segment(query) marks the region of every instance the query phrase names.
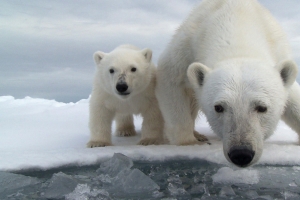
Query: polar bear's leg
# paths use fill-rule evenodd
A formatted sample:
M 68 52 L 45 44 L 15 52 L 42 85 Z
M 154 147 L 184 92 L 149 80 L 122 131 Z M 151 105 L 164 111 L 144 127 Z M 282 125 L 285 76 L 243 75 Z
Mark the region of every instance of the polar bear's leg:
M 289 94 L 289 95 L 285 111 L 282 117 L 283 121 L 292 128 L 292 129 L 298 133 L 299 137 L 299 145 L 300 143 L 300 87 L 298 83 L 296 82 L 295 82 L 290 89 Z
M 101 147 L 113 145 L 111 143 L 111 128 L 112 122 L 114 115 L 114 113 L 103 106 L 96 104 L 91 103 L 90 112 L 90 119 L 89 123 L 90 129 L 90 140 L 87 144 L 87 147 L 91 148 L 96 147 Z
M 159 108 L 157 100 L 152 100 L 150 107 L 151 108 L 145 111 L 146 112 L 141 113 L 143 117 L 142 130 L 142 137 L 139 143 L 137 144 L 142 145 L 152 145 L 152 144 L 156 145 L 164 143 L 163 133 L 164 121 L 160 111 Z
M 162 114 L 164 118 L 165 122 L 165 133 L 167 137 L 171 144 L 182 145 L 188 145 L 197 144 L 201 143 L 194 137 L 194 120 L 192 115 L 191 106 L 191 97 L 187 95 L 187 91 L 185 89 L 184 83 L 179 83 L 173 82 L 172 78 L 167 77 L 171 75 L 164 75 L 162 70 L 161 72 L 158 72 L 158 83 L 156 92 Z
M 116 135 L 119 136 L 132 136 L 136 135 L 134 124 L 133 115 L 126 115 L 118 114 L 115 116 L 116 124 Z
M 191 98 L 191 102 L 190 104 L 191 106 L 192 118 L 195 123 L 195 121 L 198 115 L 199 109 L 198 103 L 196 98 L 193 96 L 195 96 L 194 91 L 190 90 L 189 92 L 188 90 L 189 96 L 193 97 Z M 195 130 L 193 132 L 194 136 L 198 141 L 202 142 L 206 142 L 209 140 L 206 137 Z

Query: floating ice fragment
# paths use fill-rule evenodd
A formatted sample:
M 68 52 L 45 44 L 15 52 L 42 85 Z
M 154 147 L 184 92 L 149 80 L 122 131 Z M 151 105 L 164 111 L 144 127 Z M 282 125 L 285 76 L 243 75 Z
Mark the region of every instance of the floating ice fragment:
M 97 189 L 91 190 L 91 188 L 86 184 L 78 184 L 74 191 L 71 193 L 65 196 L 65 199 L 68 200 L 85 200 L 94 198 L 99 199 L 110 199 L 109 197 L 109 193 L 105 190 L 101 189 Z
M 205 184 L 204 189 L 204 193 L 201 198 L 201 200 L 205 200 L 210 198 L 211 195 L 207 186 Z
M 292 187 L 297 187 L 298 186 L 295 182 L 294 180 L 293 182 L 288 185 Z
M 258 193 L 254 190 L 249 190 L 251 191 L 247 191 L 245 194 L 246 197 L 250 199 L 257 199 L 259 197 Z
M 112 181 L 112 179 L 109 175 L 105 174 L 101 174 L 97 176 L 96 179 L 101 181 L 102 183 L 106 183 L 110 184 Z
M 177 175 L 173 176 L 170 176 L 167 180 L 168 182 L 178 184 L 182 184 L 182 182 L 179 176 Z
M 45 192 L 44 197 L 50 199 L 57 199 L 62 198 L 67 194 L 68 194 L 74 190 L 78 184 L 77 181 L 70 176 L 65 174 L 61 172 L 58 173 L 53 175 L 51 179 L 48 187 Z
M 0 172 L 0 193 L 5 193 L 3 192 L 8 191 L 36 184 L 40 182 L 39 180 L 35 178 L 29 177 L 22 175 L 5 172 Z
M 259 181 L 259 174 L 257 170 L 246 169 L 242 169 L 236 170 L 235 171 L 228 167 L 223 167 L 219 169 L 217 173 L 212 176 L 213 182 L 216 183 L 222 183 L 241 184 L 257 184 Z
M 300 166 L 293 166 L 293 170 L 296 171 L 300 171 Z
M 182 187 L 179 187 L 176 185 L 172 183 L 169 183 L 168 185 L 168 189 L 169 193 L 173 196 L 181 196 L 186 195 L 188 194 L 186 190 L 181 186 Z
M 235 196 L 236 195 L 231 186 L 223 186 L 221 189 L 219 196 L 222 197 L 231 196 Z
M 152 195 L 153 198 L 161 198 L 165 195 L 164 194 L 163 192 L 160 192 L 156 190 L 156 191 L 153 192 Z
M 260 195 L 258 199 L 261 200 L 274 200 L 274 198 L 273 198 L 269 195 L 262 195 L 261 197 Z
M 134 169 L 129 171 L 128 175 L 127 176 L 125 172 L 122 180 L 121 178 L 123 177 L 118 176 L 118 179 L 115 180 L 115 182 L 119 182 L 122 183 L 122 187 L 125 193 L 147 193 L 152 192 L 159 189 L 160 188 L 152 179 L 147 176 L 142 172 L 138 169 Z
M 300 199 L 300 195 L 299 194 L 288 191 L 284 191 L 283 193 L 284 199 L 289 200 L 299 200 Z
M 129 169 L 133 166 L 133 162 L 132 159 L 120 153 L 115 153 L 111 159 L 101 164 L 100 167 L 97 171 L 97 173 L 100 173 L 107 174 L 111 177 L 115 177 L 118 173 L 125 169 Z
M 191 194 L 203 194 L 204 193 L 206 189 L 206 185 L 204 184 L 196 184 L 198 185 L 193 185 L 189 192 Z

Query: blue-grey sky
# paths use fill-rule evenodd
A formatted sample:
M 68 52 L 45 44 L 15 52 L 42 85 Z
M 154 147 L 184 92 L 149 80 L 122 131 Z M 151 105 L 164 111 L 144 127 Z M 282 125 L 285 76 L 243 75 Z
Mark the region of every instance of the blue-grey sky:
M 18 0 L 0 0 L 0 79 L 0 96 L 9 95 L 19 98 L 27 96 L 50 99 L 66 102 L 74 102 L 88 97 L 91 92 L 93 75 L 95 67 L 92 57 L 93 53 L 98 50 L 109 52 L 120 44 L 130 43 L 142 48 L 150 48 L 154 51 L 153 61 L 156 63 L 159 56 L 171 38 L 175 30 L 186 17 L 190 11 L 201 0 L 147 0 L 143 1 L 137 0 L 91 0 L 87 1 L 81 0 L 41 0 L 37 1 L 33 0 L 22 1 Z M 269 9 L 287 33 L 291 44 L 296 62 L 300 67 L 300 0 L 259 0 L 263 5 Z M 300 75 L 297 80 L 300 81 Z

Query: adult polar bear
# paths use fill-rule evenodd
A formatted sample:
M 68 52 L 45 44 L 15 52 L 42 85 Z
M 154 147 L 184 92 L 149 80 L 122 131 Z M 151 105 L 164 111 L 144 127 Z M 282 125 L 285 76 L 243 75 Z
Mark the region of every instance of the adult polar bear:
M 297 74 L 297 66 L 291 59 L 291 54 L 285 34 L 270 13 L 255 0 L 204 0 L 200 5 L 196 7 L 180 27 L 159 60 L 157 78 L 158 83 L 156 92 L 165 122 L 165 132 L 172 144 L 183 145 L 196 144 L 198 140 L 193 136 L 194 121 L 199 108 L 204 112 L 213 131 L 222 138 L 224 154 L 227 160 L 241 167 L 246 167 L 256 162 L 261 157 L 263 146 L 263 141 L 273 133 L 281 117 L 284 121 L 300 135 L 300 87 L 295 81 Z M 198 104 L 195 104 L 195 96 L 197 100 Z

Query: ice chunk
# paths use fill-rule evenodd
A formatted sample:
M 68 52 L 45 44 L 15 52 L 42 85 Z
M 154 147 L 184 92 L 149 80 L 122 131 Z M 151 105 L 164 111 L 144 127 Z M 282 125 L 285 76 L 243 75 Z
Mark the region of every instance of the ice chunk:
M 167 179 L 169 183 L 168 185 L 168 189 L 169 193 L 173 196 L 183 196 L 188 195 L 187 191 L 183 188 L 182 181 L 178 175 L 174 175 L 176 176 L 171 176 Z
M 292 187 L 297 187 L 298 186 L 295 181 L 292 182 L 288 185 Z
M 111 177 L 115 177 L 118 173 L 125 169 L 130 169 L 133 165 L 133 160 L 128 157 L 120 153 L 115 153 L 111 159 L 101 164 L 99 170 L 98 168 L 97 173 L 100 173 L 107 174 Z
M 219 196 L 221 197 L 234 196 L 236 195 L 231 186 L 223 186 L 221 189 Z
M 57 199 L 65 197 L 63 196 L 70 193 L 77 187 L 78 182 L 70 176 L 65 174 L 61 172 L 58 173 L 53 175 L 48 186 L 48 187 L 45 192 L 44 195 L 45 198 L 53 199 Z
M 289 200 L 299 200 L 300 199 L 300 195 L 299 194 L 288 191 L 284 191 L 283 193 L 284 199 Z
M 228 167 L 223 167 L 219 169 L 217 173 L 212 176 L 213 182 L 216 183 L 222 183 L 241 184 L 257 184 L 259 181 L 259 174 L 257 170 L 246 169 L 242 169 L 236 170 L 235 171 Z
M 179 176 L 177 175 L 174 176 L 170 176 L 167 180 L 168 182 L 176 184 L 180 184 L 181 186 L 182 182 Z
M 112 182 L 112 179 L 109 175 L 105 174 L 101 174 L 97 176 L 94 180 L 98 180 L 102 182 L 102 183 L 109 184 Z
M 160 192 L 156 190 L 156 192 L 155 190 L 152 194 L 152 197 L 158 199 L 158 198 L 162 198 L 164 195 L 164 193 L 162 192 Z
M 260 195 L 258 199 L 261 200 L 274 200 L 274 198 L 273 198 L 269 195 L 262 195 L 261 197 Z
M 138 169 L 134 169 L 129 171 L 131 172 L 125 177 L 124 176 L 123 184 L 124 192 L 129 193 L 137 193 L 152 192 L 159 189 L 159 187 L 152 179 L 147 176 L 142 172 Z
M 205 184 L 196 184 L 198 185 L 193 185 L 189 192 L 191 194 L 203 194 L 205 192 L 206 186 Z
M 96 199 L 111 199 L 109 198 L 109 194 L 106 190 L 102 189 L 95 189 L 91 190 L 91 188 L 86 184 L 78 184 L 74 191 L 71 193 L 65 196 L 65 199 L 68 200 L 79 200 Z
M 204 189 L 204 193 L 201 198 L 201 200 L 211 199 L 210 198 L 211 195 L 208 188 L 205 184 Z
M 169 183 L 168 186 L 169 193 L 173 196 L 181 196 L 186 195 L 188 194 L 186 190 L 181 186 L 175 185 L 177 184 Z
M 258 194 L 255 190 L 252 190 L 245 192 L 245 196 L 250 199 L 256 199 L 260 196 Z
M 27 186 L 34 185 L 40 182 L 37 178 L 28 177 L 23 175 L 16 174 L 5 172 L 0 172 L 0 194 L 4 193 L 6 191 L 10 191 L 15 189 L 22 188 Z

